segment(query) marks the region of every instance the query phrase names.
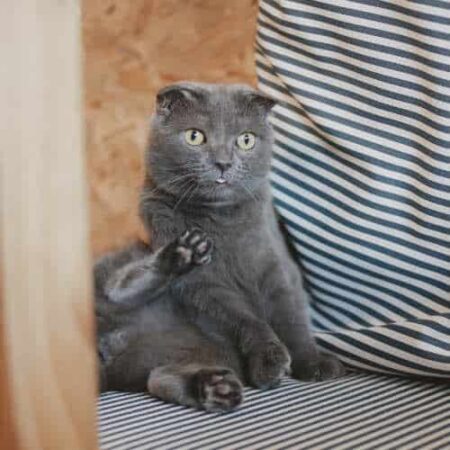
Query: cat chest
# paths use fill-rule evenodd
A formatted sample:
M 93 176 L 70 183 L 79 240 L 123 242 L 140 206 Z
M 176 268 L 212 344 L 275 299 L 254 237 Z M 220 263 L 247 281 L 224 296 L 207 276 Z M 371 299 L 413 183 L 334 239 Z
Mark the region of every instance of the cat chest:
M 280 265 L 276 254 L 268 247 L 260 246 L 246 249 L 240 248 L 233 249 L 234 251 L 225 253 L 218 250 L 211 264 L 210 271 L 213 280 L 215 279 L 226 285 L 231 289 L 239 291 L 245 294 L 251 299 L 255 298 L 259 303 L 266 293 L 268 280 L 274 280 L 279 270 Z

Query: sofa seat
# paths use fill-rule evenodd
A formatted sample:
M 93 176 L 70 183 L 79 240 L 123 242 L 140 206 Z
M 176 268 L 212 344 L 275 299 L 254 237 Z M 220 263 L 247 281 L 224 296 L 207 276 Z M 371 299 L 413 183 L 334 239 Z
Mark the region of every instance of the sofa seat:
M 288 379 L 283 380 L 281 386 L 268 392 L 247 388 L 245 401 L 238 410 L 225 414 L 213 414 L 184 407 L 165 403 L 144 393 L 129 393 L 109 392 L 102 395 L 98 404 L 101 449 L 187 449 L 334 449 L 396 449 L 450 449 L 450 386 L 446 384 L 372 374 L 351 374 L 341 379 L 319 383 L 306 383 Z

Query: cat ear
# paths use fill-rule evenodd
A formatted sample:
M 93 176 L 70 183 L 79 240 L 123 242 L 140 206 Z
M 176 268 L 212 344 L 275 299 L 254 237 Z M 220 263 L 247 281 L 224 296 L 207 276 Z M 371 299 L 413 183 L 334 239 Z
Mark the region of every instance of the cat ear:
M 161 115 L 165 116 L 169 116 L 174 110 L 183 108 L 186 109 L 192 104 L 196 97 L 196 93 L 191 89 L 182 85 L 172 85 L 164 88 L 158 92 L 156 99 L 156 112 Z
M 268 114 L 271 110 L 276 104 L 275 100 L 269 96 L 258 91 L 255 91 L 248 94 L 249 106 L 257 108 L 265 114 Z

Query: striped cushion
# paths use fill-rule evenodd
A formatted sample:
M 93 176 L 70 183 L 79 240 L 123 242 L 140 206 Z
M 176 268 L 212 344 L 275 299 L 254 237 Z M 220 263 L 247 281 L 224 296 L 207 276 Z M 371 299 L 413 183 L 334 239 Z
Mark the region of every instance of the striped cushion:
M 352 366 L 379 371 L 450 378 L 450 12 L 450 1 L 432 0 L 393 1 L 371 0 L 261 0 L 257 42 L 257 63 L 260 88 L 280 101 L 274 112 L 276 143 L 272 177 L 277 207 L 284 218 L 298 252 L 312 299 L 312 316 L 320 344 Z
M 450 448 L 450 398 L 448 394 L 448 386 L 377 375 L 354 375 L 337 381 L 320 383 L 301 383 L 291 380 L 285 380 L 280 388 L 270 391 L 247 390 L 244 405 L 235 412 L 223 415 L 212 414 L 167 404 L 143 394 L 107 393 L 102 396 L 99 403 L 100 435 L 101 449 L 135 449 L 277 449 L 359 449 L 435 449 Z

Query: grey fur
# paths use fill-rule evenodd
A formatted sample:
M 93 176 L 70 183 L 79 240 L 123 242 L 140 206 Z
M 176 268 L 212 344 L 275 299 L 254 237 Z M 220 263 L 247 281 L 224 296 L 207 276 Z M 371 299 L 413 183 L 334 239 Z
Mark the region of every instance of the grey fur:
M 97 264 L 98 294 L 99 341 L 110 335 L 111 357 L 103 358 L 105 388 L 142 390 L 147 385 L 151 393 L 170 401 L 212 410 L 227 410 L 237 405 L 241 397 L 241 381 L 260 388 L 274 387 L 287 372 L 301 380 L 318 380 L 340 376 L 344 370 L 336 359 L 319 353 L 310 330 L 301 273 L 290 255 L 273 209 L 268 178 L 272 144 L 272 133 L 267 117 L 273 103 L 269 98 L 246 86 L 182 83 L 165 88 L 158 95 L 147 160 L 147 175 L 142 194 L 141 216 L 152 238 L 152 249 L 127 250 L 109 257 L 109 269 L 105 259 Z M 186 229 L 201 229 L 215 243 L 211 262 L 189 271 L 167 270 L 163 276 L 158 261 L 179 245 L 179 238 Z M 188 129 L 199 129 L 207 136 L 204 144 L 195 147 L 185 142 L 184 132 Z M 256 137 L 255 147 L 249 151 L 240 150 L 235 143 L 242 132 L 252 132 Z M 198 241 L 207 242 L 203 234 Z

